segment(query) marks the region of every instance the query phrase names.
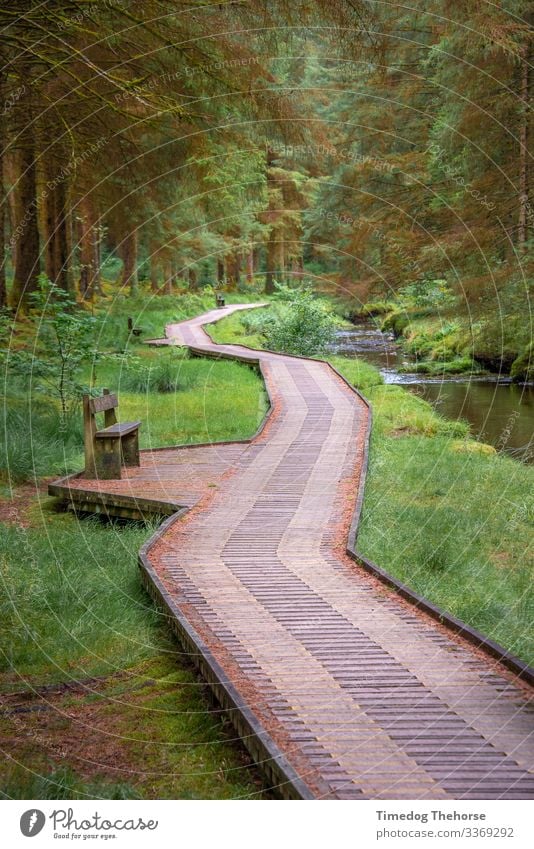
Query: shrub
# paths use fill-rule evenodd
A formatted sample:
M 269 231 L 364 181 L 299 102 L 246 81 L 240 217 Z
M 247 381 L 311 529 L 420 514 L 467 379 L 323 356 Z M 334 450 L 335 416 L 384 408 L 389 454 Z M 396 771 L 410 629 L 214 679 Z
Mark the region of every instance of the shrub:
M 144 394 L 151 392 L 170 393 L 185 388 L 185 381 L 179 377 L 179 370 L 182 359 L 174 356 L 170 357 L 162 356 L 161 360 L 151 360 L 148 364 L 139 359 L 132 359 L 130 363 L 122 373 L 120 380 L 120 388 L 127 391 Z
M 381 330 L 385 332 L 391 332 L 396 336 L 400 336 L 409 324 L 409 318 L 405 311 L 399 311 L 397 312 L 393 312 L 386 316 L 381 325 Z
M 38 290 L 30 294 L 29 298 L 35 323 L 33 344 L 23 348 L 11 350 L 3 355 L 6 371 L 33 390 L 40 390 L 59 402 L 61 414 L 60 429 L 67 427 L 67 419 L 76 407 L 85 387 L 80 381 L 80 373 L 85 364 L 96 361 L 99 355 L 94 349 L 94 338 L 97 320 L 77 306 L 75 298 L 47 279 L 45 275 L 40 275 Z M 2 324 L 2 333 L 6 333 L 6 325 Z
M 327 310 L 324 304 L 316 298 L 309 286 L 294 290 L 278 285 L 278 295 L 281 307 L 266 320 L 264 326 L 267 347 L 277 351 L 303 356 L 323 355 L 334 340 L 336 320 Z
M 457 357 L 448 361 L 434 360 L 412 363 L 399 367 L 400 372 L 427 374 L 431 376 L 438 376 L 448 374 L 462 374 L 460 373 L 475 374 L 480 373 L 481 369 L 479 365 L 473 361 L 470 357 Z
M 534 380 L 534 343 L 531 343 L 514 361 L 512 364 L 510 373 L 513 380 L 517 382 L 525 382 Z

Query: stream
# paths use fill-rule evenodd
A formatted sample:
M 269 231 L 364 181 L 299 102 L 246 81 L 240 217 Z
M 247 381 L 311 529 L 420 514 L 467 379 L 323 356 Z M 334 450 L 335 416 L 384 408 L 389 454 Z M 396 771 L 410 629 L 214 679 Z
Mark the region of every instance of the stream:
M 414 360 L 402 351 L 392 335 L 382 332 L 369 324 L 361 324 L 349 329 L 338 329 L 333 347 L 336 353 L 362 358 L 380 369 L 385 382 L 391 384 L 400 384 L 431 403 L 440 414 L 450 419 L 462 419 L 469 422 L 474 437 L 523 462 L 534 464 L 534 384 L 513 384 L 509 379 L 492 376 L 472 376 L 468 375 L 437 377 L 399 371 L 400 366 L 407 367 Z

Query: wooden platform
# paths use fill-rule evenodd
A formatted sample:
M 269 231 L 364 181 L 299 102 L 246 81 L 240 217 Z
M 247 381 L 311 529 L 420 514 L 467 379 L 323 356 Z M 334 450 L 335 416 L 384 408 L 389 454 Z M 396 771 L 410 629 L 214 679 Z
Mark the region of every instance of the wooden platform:
M 145 519 L 155 516 L 169 516 L 184 508 L 191 508 L 220 484 L 221 479 L 233 468 L 247 447 L 247 443 L 235 443 L 227 445 L 189 446 L 140 452 L 141 467 L 122 468 L 122 480 L 88 480 L 80 473 L 54 481 L 48 488 L 49 494 L 60 498 L 76 510 L 126 518 Z
M 370 411 L 365 401 L 324 363 L 211 343 L 201 326 L 236 309 L 231 307 L 168 328 L 165 344 L 187 344 L 199 353 L 259 362 L 272 398 L 273 413 L 265 429 L 248 445 L 171 450 L 144 455 L 141 469 L 110 489 L 108 482 L 98 488 L 100 498 L 134 497 L 144 510 L 148 485 L 155 502 L 188 506 L 188 514 L 170 517 L 139 555 L 147 589 L 170 616 L 168 620 L 231 718 L 245 744 L 270 781 L 286 798 L 381 799 L 534 799 L 534 729 L 531 691 L 495 662 L 436 623 L 360 569 L 346 554 L 347 537 L 362 492 Z M 87 493 L 86 483 L 71 479 L 68 491 Z

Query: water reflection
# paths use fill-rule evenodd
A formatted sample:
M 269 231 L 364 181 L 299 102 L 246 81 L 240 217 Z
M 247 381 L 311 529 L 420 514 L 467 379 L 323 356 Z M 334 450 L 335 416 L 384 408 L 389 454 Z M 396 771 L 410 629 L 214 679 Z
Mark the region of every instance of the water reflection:
M 467 375 L 446 378 L 425 376 L 415 373 L 398 372 L 401 366 L 409 368 L 410 360 L 397 346 L 393 336 L 366 325 L 339 330 L 336 336 L 335 351 L 344 355 L 361 357 L 379 368 L 386 383 L 406 385 L 406 388 L 433 404 L 439 413 L 450 419 L 463 419 L 469 422 L 474 436 L 517 458 L 530 463 L 534 462 L 534 385 L 514 385 L 509 380 Z

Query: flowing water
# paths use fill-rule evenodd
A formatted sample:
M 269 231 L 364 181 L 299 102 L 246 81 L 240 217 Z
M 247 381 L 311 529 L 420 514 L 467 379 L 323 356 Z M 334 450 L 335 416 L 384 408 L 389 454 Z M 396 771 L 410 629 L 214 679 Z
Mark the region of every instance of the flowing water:
M 534 384 L 513 384 L 510 380 L 467 375 L 439 378 L 399 370 L 401 366 L 408 367 L 414 360 L 401 351 L 391 334 L 384 333 L 366 323 L 353 328 L 339 330 L 336 335 L 335 351 L 346 356 L 360 357 L 379 368 L 386 383 L 400 384 L 431 403 L 440 414 L 451 419 L 462 419 L 469 422 L 472 434 L 477 438 L 525 462 L 534 463 Z

